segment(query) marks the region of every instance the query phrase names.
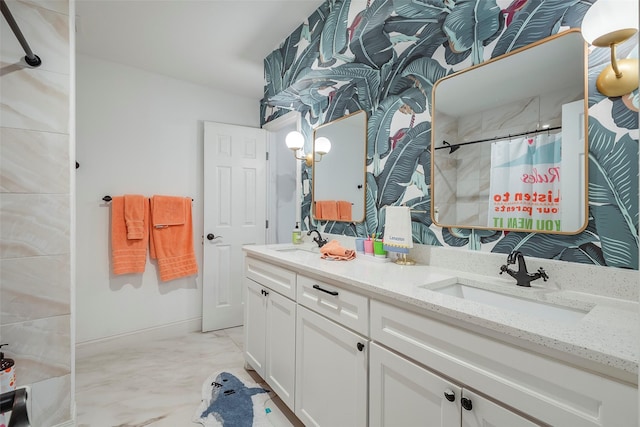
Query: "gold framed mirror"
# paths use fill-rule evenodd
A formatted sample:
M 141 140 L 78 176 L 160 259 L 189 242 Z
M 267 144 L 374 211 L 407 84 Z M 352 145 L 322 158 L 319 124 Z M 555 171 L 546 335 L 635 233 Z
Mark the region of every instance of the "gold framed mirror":
M 588 104 L 587 47 L 579 31 L 574 29 L 554 35 L 522 48 L 440 79 L 434 86 L 432 101 L 433 106 L 431 155 L 431 214 L 434 223 L 441 227 L 467 228 L 565 234 L 575 234 L 587 227 Z
M 366 170 L 367 116 L 365 111 L 360 110 L 318 127 L 314 130 L 313 150 L 315 154 L 312 165 L 312 214 L 314 219 L 322 221 L 361 222 L 365 220 Z M 331 149 L 327 150 L 327 140 Z

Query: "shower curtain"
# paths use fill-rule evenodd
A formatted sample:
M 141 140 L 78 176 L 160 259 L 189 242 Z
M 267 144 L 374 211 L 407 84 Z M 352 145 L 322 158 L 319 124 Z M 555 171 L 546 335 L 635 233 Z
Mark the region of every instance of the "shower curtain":
M 488 226 L 509 229 L 518 229 L 538 231 L 562 231 L 560 182 L 561 176 L 561 134 L 544 134 L 494 142 L 491 149 L 490 197 Z

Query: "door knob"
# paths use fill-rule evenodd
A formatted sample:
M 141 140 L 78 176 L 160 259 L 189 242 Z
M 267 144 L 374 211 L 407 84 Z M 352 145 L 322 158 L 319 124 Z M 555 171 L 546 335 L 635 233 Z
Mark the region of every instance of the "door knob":
M 206 236 L 208 240 L 212 240 L 218 237 L 222 237 L 220 236 L 216 236 L 212 233 L 208 233 L 210 234 L 206 234 L 208 235 Z
M 461 400 L 461 404 L 464 409 L 470 411 L 472 408 L 472 402 L 470 399 L 463 397 Z
M 452 390 L 448 389 L 444 391 L 444 395 L 446 399 L 450 402 L 456 401 L 455 400 L 455 394 Z

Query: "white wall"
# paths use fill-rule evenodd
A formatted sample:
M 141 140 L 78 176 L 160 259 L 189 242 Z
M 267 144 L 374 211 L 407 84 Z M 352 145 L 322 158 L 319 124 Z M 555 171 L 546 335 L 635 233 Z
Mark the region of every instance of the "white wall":
M 77 292 L 76 298 L 77 344 L 168 325 L 200 325 L 202 292 L 202 217 L 203 195 L 202 179 L 203 121 L 213 121 L 255 127 L 259 127 L 259 100 L 240 97 L 137 69 L 83 55 L 77 55 L 77 128 L 76 157 L 81 167 L 76 171 L 77 201 Z M 148 261 L 144 274 L 112 276 L 110 262 L 110 206 L 101 200 L 104 195 L 116 196 L 127 193 L 151 195 L 156 194 L 189 196 L 193 198 L 194 243 L 200 272 L 198 276 L 166 282 L 159 281 L 155 262 Z

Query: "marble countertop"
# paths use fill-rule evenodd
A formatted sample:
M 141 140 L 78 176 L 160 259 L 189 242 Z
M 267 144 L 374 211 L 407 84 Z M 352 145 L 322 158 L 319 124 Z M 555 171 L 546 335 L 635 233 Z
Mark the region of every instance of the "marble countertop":
M 511 277 L 505 275 L 483 276 L 427 265 L 404 266 L 389 262 L 380 262 L 362 254 L 350 261 L 321 260 L 317 247 L 285 244 L 244 246 L 243 250 L 249 255 L 293 269 L 300 273 L 341 283 L 372 296 L 407 306 L 415 311 L 438 316 L 462 326 L 466 326 L 507 342 L 554 356 L 580 367 L 592 370 L 634 384 L 638 383 L 638 364 L 640 349 L 640 314 L 637 302 L 572 291 L 547 288 L 542 281 L 531 282 L 532 288 L 517 287 Z M 537 312 L 529 314 L 445 294 L 434 290 L 455 283 L 464 283 L 488 290 L 585 312 L 578 320 L 556 320 Z

